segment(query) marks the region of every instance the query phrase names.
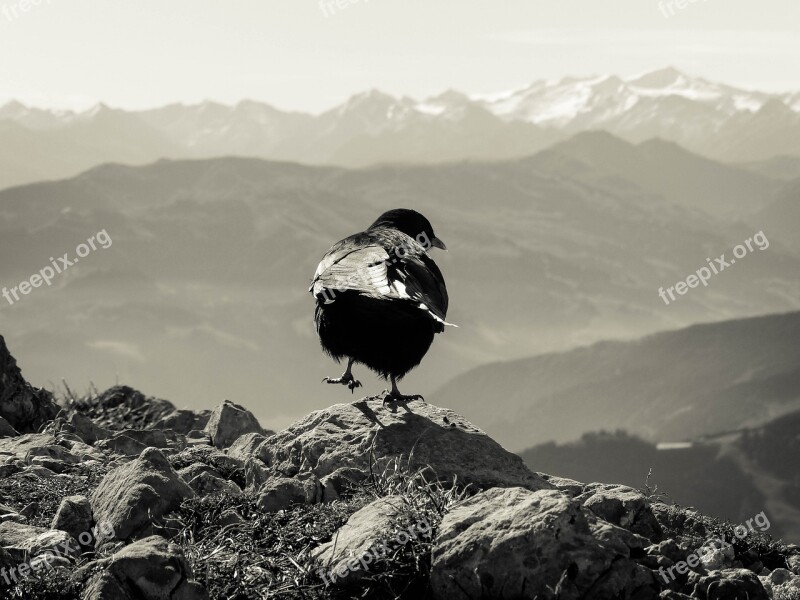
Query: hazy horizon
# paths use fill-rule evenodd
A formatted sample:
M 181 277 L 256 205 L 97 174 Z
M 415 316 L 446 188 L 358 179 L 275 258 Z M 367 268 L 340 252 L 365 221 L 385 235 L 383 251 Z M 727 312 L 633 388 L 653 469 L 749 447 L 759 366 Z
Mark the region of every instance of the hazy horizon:
M 15 58 L 0 65 L 0 102 L 17 99 L 29 105 L 58 108 L 83 108 L 99 102 L 126 109 L 140 109 L 174 103 L 192 104 L 208 100 L 229 104 L 248 98 L 285 109 L 320 113 L 360 91 L 376 88 L 395 96 L 427 97 L 451 88 L 474 94 L 516 89 L 535 80 L 613 74 L 626 78 L 672 65 L 685 73 L 747 89 L 781 93 L 800 89 L 800 73 L 784 67 L 800 60 L 800 42 L 794 30 L 800 16 L 800 6 L 787 0 L 772 0 L 759 4 L 742 2 L 690 2 L 682 9 L 665 1 L 622 0 L 610 11 L 607 6 L 572 0 L 547 4 L 508 0 L 499 12 L 487 3 L 472 2 L 453 7 L 442 2 L 375 0 L 338 0 L 339 4 L 321 2 L 290 3 L 271 0 L 257 4 L 241 0 L 222 5 L 204 5 L 178 0 L 167 5 L 146 0 L 134 4 L 88 0 L 78 5 L 42 0 L 23 11 L 18 0 L 0 1 L 0 51 Z

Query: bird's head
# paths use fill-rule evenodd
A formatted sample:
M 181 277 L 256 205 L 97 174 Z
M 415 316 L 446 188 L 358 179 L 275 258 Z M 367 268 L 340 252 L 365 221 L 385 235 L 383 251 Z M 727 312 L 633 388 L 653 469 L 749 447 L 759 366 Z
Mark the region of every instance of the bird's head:
M 374 229 L 382 227 L 392 228 L 402 232 L 418 242 L 427 249 L 431 247 L 439 248 L 443 250 L 447 250 L 446 246 L 443 241 L 436 237 L 431 224 L 426 217 L 414 210 L 401 208 L 388 211 L 384 213 L 371 225 L 369 229 Z

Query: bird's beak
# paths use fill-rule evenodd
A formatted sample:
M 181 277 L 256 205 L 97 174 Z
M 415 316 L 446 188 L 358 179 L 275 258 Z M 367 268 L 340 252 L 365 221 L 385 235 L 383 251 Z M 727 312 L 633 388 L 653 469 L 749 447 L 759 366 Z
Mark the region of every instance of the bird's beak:
M 443 241 L 436 237 L 434 237 L 431 243 L 432 247 L 435 247 L 445 251 L 447 251 L 447 247 Z

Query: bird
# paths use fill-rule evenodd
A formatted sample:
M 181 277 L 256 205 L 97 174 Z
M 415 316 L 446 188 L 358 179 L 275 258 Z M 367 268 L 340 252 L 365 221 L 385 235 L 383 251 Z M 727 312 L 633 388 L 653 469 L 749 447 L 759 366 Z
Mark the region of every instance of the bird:
M 353 375 L 352 368 L 355 363 L 362 364 L 391 383 L 391 389 L 384 390 L 383 403 L 425 400 L 420 394 L 404 395 L 398 389 L 397 382 L 420 363 L 432 344 L 435 335 L 445 330 L 449 299 L 444 277 L 428 252 L 434 248 L 447 251 L 446 245 L 436 236 L 428 219 L 415 210 L 397 208 L 383 213 L 365 230 L 343 239 L 332 246 L 318 265 L 309 290 L 315 299 L 314 321 L 323 351 L 337 362 L 347 360 L 347 367 L 339 378 L 326 377 L 323 382 L 346 385 L 352 392 L 363 385 Z

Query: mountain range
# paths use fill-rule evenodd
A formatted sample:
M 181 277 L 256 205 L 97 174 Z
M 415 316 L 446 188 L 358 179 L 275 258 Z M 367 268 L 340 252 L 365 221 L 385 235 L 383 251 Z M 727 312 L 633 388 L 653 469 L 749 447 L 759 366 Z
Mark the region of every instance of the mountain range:
M 514 450 L 537 443 L 574 441 L 587 432 L 620 429 L 653 442 L 680 442 L 747 428 L 757 428 L 778 417 L 800 410 L 800 312 L 791 313 L 697 325 L 675 331 L 658 333 L 638 340 L 605 342 L 560 353 L 550 353 L 522 360 L 484 365 L 454 379 L 432 395 L 432 400 L 455 408 L 471 418 L 486 419 L 486 430 Z M 505 398 L 502 410 L 484 400 L 499 393 Z
M 0 109 L 0 187 L 71 176 L 105 162 L 144 164 L 163 158 L 208 158 L 228 155 L 351 167 L 391 163 L 435 163 L 464 160 L 502 160 L 530 155 L 582 131 L 605 130 L 633 144 L 656 138 L 675 143 L 703 156 L 725 162 L 756 163 L 781 157 L 786 161 L 800 156 L 800 93 L 772 94 L 745 90 L 689 76 L 671 67 L 626 80 L 615 76 L 570 77 L 557 81 L 537 81 L 521 89 L 494 94 L 469 95 L 453 90 L 422 100 L 393 96 L 374 90 L 358 94 L 339 106 L 319 114 L 284 111 L 260 102 L 243 101 L 232 107 L 212 102 L 191 105 L 175 104 L 149 110 L 125 111 L 100 104 L 84 112 L 43 110 L 12 101 Z
M 789 182 L 701 157 L 666 141 L 632 144 L 603 132 L 585 132 L 528 158 L 438 165 L 391 165 L 354 170 L 251 159 L 164 160 L 145 166 L 103 165 L 73 178 L 12 188 L 0 192 L 0 288 L 15 286 L 102 229 L 113 239 L 113 247 L 92 253 L 53 282 L 10 305 L 0 298 L 0 328 L 17 350 L 25 374 L 39 386 L 57 387 L 60 376 L 81 390 L 99 373 L 107 374 L 98 387 L 125 381 L 189 407 L 205 408 L 225 397 L 251 405 L 277 428 L 312 409 L 322 377 L 337 374 L 340 368 L 321 354 L 312 325 L 313 300 L 305 291 L 318 261 L 333 242 L 368 226 L 381 211 L 399 206 L 415 207 L 429 217 L 451 252 L 434 254 L 451 290 L 450 321 L 461 326 L 438 337 L 425 362 L 404 381 L 407 391 L 427 394 L 476 365 L 566 350 L 607 339 L 627 339 L 697 323 L 800 310 L 800 253 L 792 247 L 795 204 L 783 201 Z M 658 297 L 658 289 L 675 283 L 763 229 L 770 244 L 668 306 Z M 559 429 L 535 429 L 499 439 L 515 448 L 530 446 Z M 384 385 L 362 369 L 356 369 L 368 393 L 378 393 Z M 769 210 L 784 229 L 771 231 L 758 219 Z M 625 156 L 635 168 L 625 174 L 608 154 Z M 347 390 L 326 388 L 333 400 L 349 398 Z M 442 402 L 457 406 L 470 396 L 455 394 Z M 504 414 L 479 419 L 490 426 Z

